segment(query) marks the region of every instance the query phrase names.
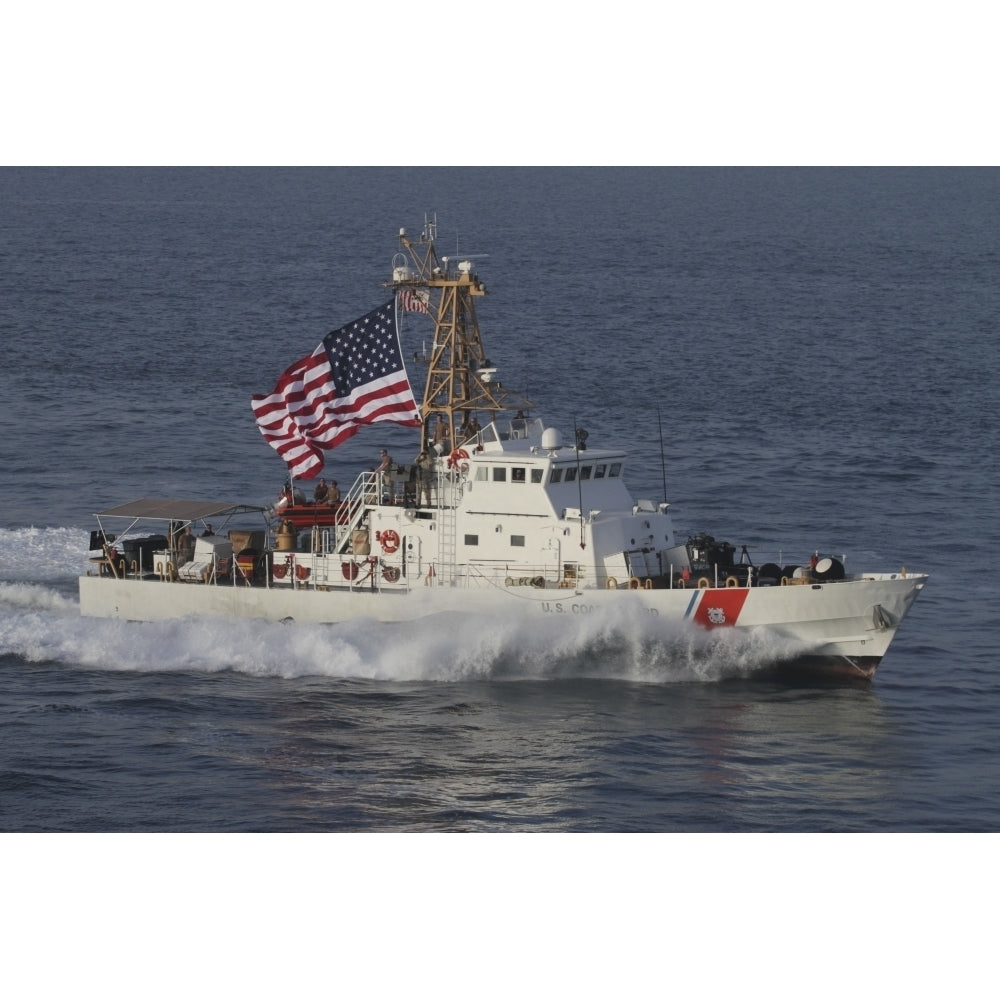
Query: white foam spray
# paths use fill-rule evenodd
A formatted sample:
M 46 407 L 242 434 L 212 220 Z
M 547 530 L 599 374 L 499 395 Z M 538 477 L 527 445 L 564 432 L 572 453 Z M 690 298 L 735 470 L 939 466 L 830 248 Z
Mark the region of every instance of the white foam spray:
M 765 632 L 706 631 L 688 623 L 661 621 L 642 612 L 604 609 L 583 617 L 546 616 L 529 624 L 513 610 L 488 615 L 434 616 L 412 623 L 387 625 L 361 619 L 333 626 L 199 619 L 137 624 L 80 617 L 74 581 L 86 559 L 86 534 L 65 529 L 25 529 L 4 533 L 0 571 L 0 653 L 35 662 L 51 661 L 75 667 L 116 671 L 236 671 L 259 676 L 355 678 L 401 682 L 447 682 L 587 678 L 652 683 L 711 681 L 750 674 L 795 650 Z M 22 561 L 9 559 L 12 535 L 20 552 L 34 551 Z M 22 579 L 37 570 L 33 583 Z

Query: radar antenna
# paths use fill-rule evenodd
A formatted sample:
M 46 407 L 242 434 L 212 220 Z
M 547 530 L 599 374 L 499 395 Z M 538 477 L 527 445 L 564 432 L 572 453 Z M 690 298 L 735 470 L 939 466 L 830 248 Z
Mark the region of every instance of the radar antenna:
M 479 329 L 474 300 L 487 295 L 487 289 L 473 269 L 472 259 L 489 255 L 460 254 L 456 269 L 452 272 L 450 257 L 437 258 L 434 242 L 438 221 L 426 217 L 420 240 L 412 241 L 402 228 L 399 234 L 401 246 L 412 262 L 413 267 L 393 267 L 393 281 L 388 284 L 396 291 L 403 289 L 425 289 L 430 293 L 428 307 L 436 325 L 430 354 L 414 358 L 429 365 L 422 407 L 426 444 L 434 439 L 438 417 L 444 420 L 449 442 L 457 447 L 461 428 L 477 411 L 493 414 L 509 409 L 531 409 L 533 405 L 530 400 L 508 391 L 494 378 L 495 368 L 486 355 Z

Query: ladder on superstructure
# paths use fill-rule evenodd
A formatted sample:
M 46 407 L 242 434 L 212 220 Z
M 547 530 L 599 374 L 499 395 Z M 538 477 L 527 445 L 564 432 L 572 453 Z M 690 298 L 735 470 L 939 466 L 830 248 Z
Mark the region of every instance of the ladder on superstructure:
M 457 546 L 457 505 L 462 493 L 461 483 L 450 482 L 449 473 L 441 472 L 438 477 L 438 486 L 437 495 L 442 499 L 438 506 L 437 516 L 438 538 L 437 555 L 438 563 L 436 571 L 438 585 L 456 586 L 456 574 Z

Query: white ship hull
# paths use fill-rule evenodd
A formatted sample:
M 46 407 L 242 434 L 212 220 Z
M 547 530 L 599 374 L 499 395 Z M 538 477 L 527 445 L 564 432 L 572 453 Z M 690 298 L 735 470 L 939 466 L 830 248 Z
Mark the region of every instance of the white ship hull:
M 81 613 L 87 616 L 143 622 L 198 616 L 332 625 L 360 618 L 382 623 L 406 623 L 437 614 L 452 616 L 514 612 L 523 615 L 526 627 L 546 616 L 582 616 L 620 612 L 623 621 L 640 610 L 665 622 L 687 623 L 693 628 L 762 629 L 785 641 L 789 662 L 836 673 L 870 678 L 927 578 L 889 574 L 855 580 L 788 586 L 637 590 L 539 588 L 529 585 L 450 586 L 431 584 L 391 591 L 363 586 L 348 590 L 320 590 L 307 586 L 248 587 L 87 576 L 80 578 Z

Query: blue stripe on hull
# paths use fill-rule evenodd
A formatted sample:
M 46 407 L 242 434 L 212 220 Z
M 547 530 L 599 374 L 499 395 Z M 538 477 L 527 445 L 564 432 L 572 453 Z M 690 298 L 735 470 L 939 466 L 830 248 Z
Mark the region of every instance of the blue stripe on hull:
M 694 591 L 684 616 L 686 619 L 690 617 L 694 611 L 701 593 L 700 589 Z

